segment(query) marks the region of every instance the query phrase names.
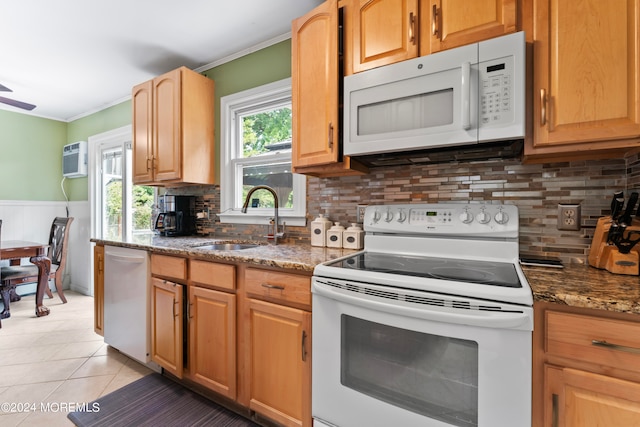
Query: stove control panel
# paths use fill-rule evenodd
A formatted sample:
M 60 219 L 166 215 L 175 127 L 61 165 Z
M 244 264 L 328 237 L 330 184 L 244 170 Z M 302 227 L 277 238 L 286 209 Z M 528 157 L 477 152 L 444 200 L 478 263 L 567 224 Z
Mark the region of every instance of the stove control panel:
M 457 235 L 468 237 L 475 236 L 518 237 L 518 208 L 514 205 L 483 203 L 458 204 L 454 203 L 440 203 L 434 204 L 371 205 L 366 208 L 364 219 L 364 228 L 366 232 L 420 234 L 434 234 Z

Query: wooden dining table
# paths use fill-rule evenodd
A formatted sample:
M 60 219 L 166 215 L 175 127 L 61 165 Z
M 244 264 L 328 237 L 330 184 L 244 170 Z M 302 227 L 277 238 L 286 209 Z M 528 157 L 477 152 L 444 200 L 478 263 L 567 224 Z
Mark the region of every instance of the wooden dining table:
M 18 240 L 9 240 L 0 242 L 0 260 L 10 260 L 15 264 L 19 263 L 19 259 L 27 258 L 38 267 L 38 280 L 36 294 L 36 304 L 35 313 L 38 318 L 49 314 L 50 310 L 43 305 L 43 300 L 45 291 L 48 284 L 48 279 L 51 267 L 51 260 L 47 257 L 48 243 L 42 243 Z

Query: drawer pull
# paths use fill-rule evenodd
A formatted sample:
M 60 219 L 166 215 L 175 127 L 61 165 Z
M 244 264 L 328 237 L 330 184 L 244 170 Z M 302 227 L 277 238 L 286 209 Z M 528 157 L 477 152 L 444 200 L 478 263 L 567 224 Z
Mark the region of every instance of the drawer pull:
M 558 427 L 559 423 L 559 398 L 558 394 L 553 393 L 555 394 L 552 394 L 552 422 L 551 426 L 554 427 Z
M 284 290 L 285 288 L 286 287 L 276 285 L 272 285 L 267 283 L 264 283 L 260 286 L 270 289 Z
M 432 35 L 434 36 L 438 36 L 437 18 L 438 18 L 437 10 L 437 6 L 434 4 L 432 8 Z
M 640 354 L 640 348 L 631 347 L 610 343 L 606 341 L 602 340 L 592 340 L 592 345 L 599 347 L 609 348 L 607 349 L 622 351 L 635 354 Z
M 545 126 L 547 122 L 547 98 L 545 89 L 541 89 L 540 92 L 540 99 L 541 111 L 540 122 L 540 126 Z

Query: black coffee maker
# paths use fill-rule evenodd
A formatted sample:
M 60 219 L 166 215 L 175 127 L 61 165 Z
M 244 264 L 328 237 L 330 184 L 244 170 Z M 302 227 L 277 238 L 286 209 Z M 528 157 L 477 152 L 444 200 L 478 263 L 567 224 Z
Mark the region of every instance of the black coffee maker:
M 160 197 L 159 204 L 161 211 L 156 219 L 155 225 L 155 229 L 162 236 L 183 236 L 195 234 L 196 229 L 195 202 L 195 196 L 183 196 L 165 195 Z

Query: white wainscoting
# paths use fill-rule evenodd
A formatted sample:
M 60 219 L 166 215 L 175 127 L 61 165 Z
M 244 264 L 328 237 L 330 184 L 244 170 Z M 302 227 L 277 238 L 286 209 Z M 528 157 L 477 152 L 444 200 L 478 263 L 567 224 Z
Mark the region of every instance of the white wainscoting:
M 30 201 L 14 201 L 0 200 L 0 218 L 3 222 L 1 240 L 26 240 L 47 243 L 49 236 L 50 230 L 53 219 L 58 216 L 67 216 L 66 210 L 68 205 L 69 215 L 74 217 L 69 236 L 67 259 L 67 265 L 64 278 L 64 289 L 69 289 L 87 295 L 93 295 L 92 272 L 92 249 L 93 245 L 90 241 L 90 228 L 89 205 L 88 201 L 70 202 Z M 21 294 L 35 292 L 35 285 L 32 290 L 26 285 L 21 287 Z

